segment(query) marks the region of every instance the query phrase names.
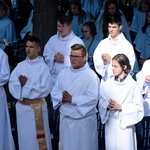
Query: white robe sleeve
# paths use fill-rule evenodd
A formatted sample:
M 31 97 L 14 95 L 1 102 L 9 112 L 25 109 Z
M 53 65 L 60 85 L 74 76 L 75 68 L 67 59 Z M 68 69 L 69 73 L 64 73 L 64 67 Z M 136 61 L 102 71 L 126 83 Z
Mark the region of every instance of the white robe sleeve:
M 105 83 L 107 82 L 103 83 L 103 85 L 100 90 L 100 99 L 98 107 L 99 109 L 99 114 L 101 118 L 101 121 L 103 124 L 106 123 L 106 122 L 109 118 L 109 110 L 107 109 L 109 102 L 108 103 L 109 100 L 107 94 L 108 96 L 107 91 L 107 87 L 106 89 L 107 85 L 106 87 L 107 84 Z
M 51 92 L 52 102 L 54 110 L 55 109 L 56 109 L 61 105 L 62 101 L 62 94 L 63 90 L 62 92 L 59 82 L 59 80 L 57 79 L 53 88 Z
M 150 66 L 149 68 L 150 64 L 150 60 L 146 61 L 144 62 L 146 63 L 144 63 L 142 68 L 141 71 L 139 71 L 136 75 L 136 79 L 142 91 L 142 94 L 146 94 L 148 91 L 148 87 L 150 87 L 150 84 L 146 82 L 145 81 L 145 77 L 148 75 L 150 75 L 150 69 L 149 71 Z
M 122 113 L 121 124 L 122 128 L 126 128 L 127 127 L 135 124 L 141 121 L 144 115 L 143 100 L 141 92 L 139 87 L 137 84 L 133 90 L 133 94 L 132 101 L 133 102 L 129 103 L 122 104 Z
M 2 86 L 8 82 L 10 73 L 10 70 L 8 62 L 8 58 L 6 54 L 0 49 L 0 58 L 1 56 L 0 61 L 0 86 Z
M 56 54 L 53 53 L 54 51 L 52 47 L 53 44 L 51 42 L 51 37 L 48 42 L 46 44 L 44 48 L 44 50 L 43 55 L 46 63 L 49 67 L 49 71 L 51 71 L 53 67 L 54 61 L 54 55 Z
M 97 77 L 97 81 L 95 77 L 93 77 L 94 79 L 93 81 L 92 79 L 88 85 L 87 91 L 83 94 L 77 96 L 73 96 L 72 99 L 72 104 L 76 105 L 76 109 L 79 111 L 82 116 L 84 116 L 88 115 L 88 113 L 92 112 L 98 103 L 99 98 L 100 82 L 98 78 Z
M 107 69 L 106 65 L 103 64 L 103 61 L 101 57 L 102 57 L 101 48 L 102 50 L 101 46 L 102 47 L 101 45 L 103 44 L 99 43 L 95 50 L 93 55 L 94 65 L 97 72 L 102 76 L 106 75 L 105 74 L 106 69 Z

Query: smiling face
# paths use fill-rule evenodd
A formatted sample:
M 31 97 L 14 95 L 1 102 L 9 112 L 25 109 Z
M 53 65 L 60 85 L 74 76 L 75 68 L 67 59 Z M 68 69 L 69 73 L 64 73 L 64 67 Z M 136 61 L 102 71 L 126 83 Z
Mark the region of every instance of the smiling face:
M 40 50 L 40 46 L 35 42 L 27 41 L 26 44 L 26 53 L 30 60 L 36 59 L 38 56 L 38 54 Z

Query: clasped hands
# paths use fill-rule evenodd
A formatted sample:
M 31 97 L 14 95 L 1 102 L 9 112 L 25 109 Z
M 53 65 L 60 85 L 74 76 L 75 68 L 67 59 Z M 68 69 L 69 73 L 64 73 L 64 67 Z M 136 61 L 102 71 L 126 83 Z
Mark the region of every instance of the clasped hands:
M 62 103 L 66 103 L 67 102 L 71 103 L 72 101 L 72 97 L 67 91 L 63 91 L 62 96 Z
M 54 55 L 54 61 L 56 62 L 63 63 L 64 61 L 64 55 L 60 53 L 58 53 Z
M 111 57 L 107 52 L 106 54 L 102 54 L 103 65 L 104 64 L 105 65 L 110 62 L 111 62 Z
M 114 100 L 110 99 L 109 101 L 108 108 L 110 110 L 122 110 L 122 106 Z
M 26 76 L 20 75 L 18 78 L 21 85 L 22 86 L 24 86 L 27 81 L 28 78 Z

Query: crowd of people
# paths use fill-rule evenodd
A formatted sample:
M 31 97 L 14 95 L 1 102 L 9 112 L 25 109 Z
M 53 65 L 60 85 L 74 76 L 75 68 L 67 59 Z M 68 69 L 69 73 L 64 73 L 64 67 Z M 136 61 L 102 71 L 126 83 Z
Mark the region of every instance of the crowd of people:
M 41 50 L 41 43 L 39 38 L 32 35 L 33 22 L 32 24 L 34 0 L 19 1 L 15 0 L 10 1 L 0 0 L 0 94 L 0 99 L 1 103 L 0 108 L 1 127 L 2 131 L 0 137 L 0 150 L 16 150 L 18 146 L 19 150 L 53 150 L 57 149 L 62 150 L 97 150 L 102 148 L 98 143 L 98 121 L 105 125 L 105 150 L 138 150 L 137 140 L 135 127 L 137 123 L 141 122 L 143 118 L 150 115 L 150 59 L 150 0 L 68 0 L 61 1 L 68 7 L 59 12 L 57 19 L 57 33 L 48 40 L 44 47 L 42 56 L 38 55 Z M 53 111 L 60 110 L 57 115 L 59 127 L 58 128 L 59 139 L 57 148 L 53 146 L 52 139 L 53 134 L 49 125 L 49 121 L 47 98 L 51 102 Z M 17 147 L 11 131 L 11 123 L 7 104 L 8 92 L 16 101 L 15 105 L 18 143 Z M 25 41 L 25 48 L 26 58 L 15 65 L 13 54 L 16 47 L 18 38 Z M 25 8 L 29 7 L 28 12 Z M 15 19 L 16 15 L 19 20 Z

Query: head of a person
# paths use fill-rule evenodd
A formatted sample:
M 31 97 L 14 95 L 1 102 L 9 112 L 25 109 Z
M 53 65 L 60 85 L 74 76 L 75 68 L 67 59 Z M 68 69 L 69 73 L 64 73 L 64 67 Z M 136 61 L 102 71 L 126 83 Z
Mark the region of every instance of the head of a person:
M 41 43 L 39 38 L 34 36 L 29 36 L 26 41 L 26 53 L 29 59 L 32 60 L 36 59 L 38 56 L 39 51 L 40 53 L 41 47 Z
M 121 32 L 122 26 L 121 16 L 117 14 L 113 16 L 110 16 L 108 19 L 108 30 L 110 35 L 112 39 L 114 39 L 119 36 L 120 32 Z
M 150 25 L 150 7 L 146 13 L 145 23 L 144 24 L 142 28 L 142 31 L 145 35 L 147 27 Z
M 72 21 L 70 17 L 66 15 L 62 15 L 64 14 L 60 15 L 59 15 L 57 19 L 57 28 L 58 32 L 63 38 L 67 36 L 70 32 L 71 28 L 71 21 Z
M 8 16 L 9 14 L 9 6 L 2 0 L 0 0 L 0 19 Z
M 150 25 L 150 8 L 149 8 L 146 14 L 147 23 Z
M 86 62 L 86 58 L 87 52 L 85 47 L 81 44 L 75 44 L 72 46 L 71 47 L 70 60 L 71 64 L 74 69 L 79 69 L 83 67 L 84 67 L 84 66 Z
M 95 26 L 94 22 L 87 22 L 85 23 L 84 23 L 82 27 L 82 31 L 84 38 L 87 38 L 88 39 L 95 36 L 97 34 L 96 30 L 96 26 Z
M 112 59 L 112 69 L 114 76 L 121 78 L 125 76 L 124 75 L 129 73 L 131 71 L 131 67 L 128 57 L 124 54 L 119 54 L 115 55 Z
M 71 0 L 69 3 L 69 7 L 70 13 L 72 13 L 74 15 L 79 13 L 82 9 L 81 1 L 79 0 Z
M 143 12 L 146 12 L 150 7 L 150 1 L 148 0 L 141 0 L 139 6 L 139 10 Z
M 116 0 L 107 0 L 105 6 L 104 12 L 107 16 L 111 15 L 111 16 L 115 14 L 117 14 L 115 13 L 119 11 L 118 1 Z

